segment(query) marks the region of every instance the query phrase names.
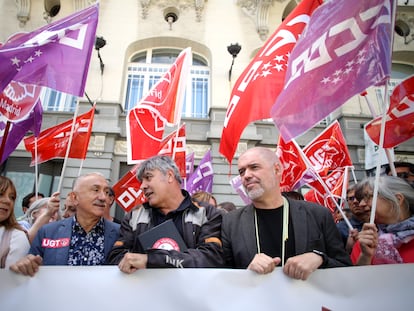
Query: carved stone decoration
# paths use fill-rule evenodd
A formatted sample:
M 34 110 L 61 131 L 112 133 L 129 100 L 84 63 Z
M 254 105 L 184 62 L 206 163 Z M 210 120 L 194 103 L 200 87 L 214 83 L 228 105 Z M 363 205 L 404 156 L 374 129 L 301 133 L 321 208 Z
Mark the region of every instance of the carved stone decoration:
M 16 0 L 17 10 L 17 19 L 19 20 L 21 28 L 22 27 L 24 27 L 26 23 L 30 18 L 30 14 L 31 0 Z
M 208 0 L 158 0 L 154 1 L 148 0 L 139 0 L 141 4 L 142 12 L 142 18 L 145 19 L 147 18 L 149 9 L 153 6 L 163 10 L 167 7 L 174 7 L 181 11 L 189 10 L 194 9 L 196 14 L 196 21 L 199 22 L 202 20 L 202 15 L 204 8 L 205 2 Z
M 145 19 L 146 19 L 148 15 L 148 11 L 150 4 L 151 0 L 140 0 L 142 11 L 142 18 Z
M 269 10 L 275 1 L 282 2 L 286 0 L 237 0 L 236 4 L 243 9 L 244 13 L 253 19 L 256 25 L 256 30 L 260 37 L 264 41 L 267 37 L 269 32 L 268 21 L 269 14 Z
M 74 11 L 78 11 L 90 6 L 99 1 L 95 0 L 73 0 Z
M 206 0 L 195 0 L 196 19 L 197 22 L 201 22 L 202 18 L 202 14 L 204 7 L 204 1 Z

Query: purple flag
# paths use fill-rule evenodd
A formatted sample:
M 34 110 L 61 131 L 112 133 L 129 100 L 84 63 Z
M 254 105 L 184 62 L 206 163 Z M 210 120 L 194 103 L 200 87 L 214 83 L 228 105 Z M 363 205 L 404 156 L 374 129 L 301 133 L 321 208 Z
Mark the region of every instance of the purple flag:
M 230 180 L 230 184 L 232 187 L 239 195 L 245 204 L 250 204 L 251 202 L 251 200 L 246 193 L 242 183 L 240 175 L 236 175 L 235 177 Z
M 29 33 L 21 33 L 13 35 L 0 49 L 0 93 L 13 80 L 19 82 L 44 86 L 77 96 L 83 96 L 91 55 L 95 40 L 98 17 L 99 5 L 95 4 L 87 9 L 80 11 L 65 18 L 54 22 Z
M 213 178 L 213 171 L 211 155 L 211 150 L 208 151 L 204 156 L 200 162 L 198 167 L 194 171 L 192 175 L 187 179 L 186 189 L 191 195 L 198 191 L 205 191 L 210 193 L 212 192 Z
M 353 96 L 360 93 L 370 86 L 385 84 L 391 70 L 391 5 L 390 0 L 373 0 L 369 1 L 353 0 L 339 0 L 326 2 L 314 11 L 307 28 L 291 53 L 284 88 L 272 108 L 271 115 L 283 138 L 288 141 L 304 133 L 334 110 L 342 105 Z
M 17 147 L 24 137 L 28 131 L 32 131 L 36 137 L 40 132 L 42 121 L 42 106 L 40 100 L 38 100 L 33 109 L 27 116 L 26 118 L 20 121 L 16 122 L 11 122 L 9 131 L 6 140 L 2 156 L 1 157 L 0 164 L 2 164 Z M 4 131 L 6 127 L 8 120 L 4 115 L 0 115 L 0 145 L 2 144 L 4 135 Z
M 194 171 L 194 151 L 186 156 L 186 176 L 190 176 Z

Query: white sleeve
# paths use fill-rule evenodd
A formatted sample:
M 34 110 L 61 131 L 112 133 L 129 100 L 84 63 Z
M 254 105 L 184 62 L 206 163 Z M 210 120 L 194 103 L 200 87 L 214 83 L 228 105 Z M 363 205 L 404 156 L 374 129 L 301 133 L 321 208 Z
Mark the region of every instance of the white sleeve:
M 30 244 L 25 232 L 22 231 L 17 229 L 13 229 L 13 230 L 10 243 L 10 247 L 8 255 L 6 259 L 5 266 L 5 268 L 9 268 L 9 266 L 13 264 L 19 260 L 23 257 L 27 255 L 30 248 Z

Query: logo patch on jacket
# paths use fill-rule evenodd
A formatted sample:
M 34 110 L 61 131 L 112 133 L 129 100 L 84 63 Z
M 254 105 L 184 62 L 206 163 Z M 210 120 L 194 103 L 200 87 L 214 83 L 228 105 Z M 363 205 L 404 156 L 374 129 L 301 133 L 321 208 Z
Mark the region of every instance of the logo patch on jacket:
M 42 238 L 42 244 L 40 245 L 44 248 L 61 248 L 69 246 L 70 240 L 69 238 L 53 239 L 44 238 L 43 240 Z
M 165 237 L 167 238 L 162 238 L 156 241 L 152 247 L 152 248 L 156 249 L 173 250 L 180 251 L 180 248 L 178 244 L 174 239 Z

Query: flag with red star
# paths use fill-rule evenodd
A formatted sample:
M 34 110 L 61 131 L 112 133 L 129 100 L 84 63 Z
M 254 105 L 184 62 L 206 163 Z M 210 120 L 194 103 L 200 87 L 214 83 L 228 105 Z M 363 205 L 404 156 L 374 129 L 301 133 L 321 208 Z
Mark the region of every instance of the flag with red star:
M 270 110 L 276 99 L 283 87 L 287 65 L 290 53 L 308 22 L 311 14 L 322 2 L 321 0 L 303 0 L 288 16 L 266 42 L 239 78 L 233 87 L 225 118 L 219 149 L 220 153 L 225 156 L 230 164 L 232 161 L 241 135 L 246 126 L 251 122 L 256 120 L 267 119 L 271 117 Z

